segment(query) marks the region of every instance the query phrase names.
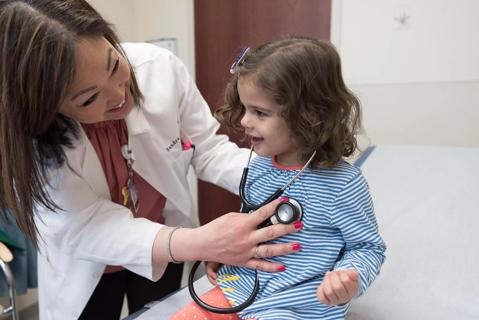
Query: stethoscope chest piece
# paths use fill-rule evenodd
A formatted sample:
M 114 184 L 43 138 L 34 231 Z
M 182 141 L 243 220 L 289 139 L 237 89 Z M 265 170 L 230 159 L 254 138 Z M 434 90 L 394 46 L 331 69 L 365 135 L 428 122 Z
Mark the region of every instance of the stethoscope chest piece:
M 287 201 L 279 203 L 276 208 L 274 216 L 271 219 L 272 224 L 282 223 L 283 224 L 289 224 L 296 221 L 301 220 L 303 212 L 300 203 L 294 199 L 288 199 Z
M 287 201 L 281 202 L 276 207 L 274 215 L 269 218 L 259 225 L 258 228 L 263 228 L 271 225 L 278 224 L 289 224 L 302 219 L 303 212 L 302 208 L 300 204 L 297 200 L 289 198 Z

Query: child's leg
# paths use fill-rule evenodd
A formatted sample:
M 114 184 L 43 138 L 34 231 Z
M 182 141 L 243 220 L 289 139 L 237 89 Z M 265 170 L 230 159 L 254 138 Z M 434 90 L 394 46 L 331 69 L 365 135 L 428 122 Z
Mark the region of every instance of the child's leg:
M 190 320 L 194 319 L 209 320 L 240 320 L 236 314 L 219 314 L 213 313 L 203 309 L 194 302 L 193 302 L 180 309 L 170 320 Z M 220 288 L 216 287 L 201 296 L 201 300 L 213 306 L 224 308 L 231 307 Z

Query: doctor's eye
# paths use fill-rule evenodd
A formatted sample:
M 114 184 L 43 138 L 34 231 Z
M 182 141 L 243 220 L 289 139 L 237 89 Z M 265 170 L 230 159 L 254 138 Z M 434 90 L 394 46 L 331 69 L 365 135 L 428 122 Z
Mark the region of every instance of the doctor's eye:
M 92 96 L 81 105 L 85 107 L 86 107 L 95 101 L 98 95 L 98 93 L 96 93 Z
M 117 59 L 112 70 L 112 74 L 111 72 L 112 75 L 115 74 L 118 69 L 119 65 L 119 61 L 120 63 L 119 59 Z

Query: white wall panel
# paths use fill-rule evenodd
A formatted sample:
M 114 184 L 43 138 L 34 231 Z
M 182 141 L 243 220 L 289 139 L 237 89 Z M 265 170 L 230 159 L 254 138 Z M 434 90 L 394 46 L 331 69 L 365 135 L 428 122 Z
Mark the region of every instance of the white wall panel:
M 479 80 L 479 38 L 475 35 L 479 29 L 479 0 L 360 0 L 333 0 L 341 18 L 337 21 L 335 42 L 341 51 L 344 67 L 344 75 L 348 82 L 358 84 L 420 82 L 465 81 Z
M 362 103 L 364 126 L 367 135 L 362 138 L 362 145 L 368 143 L 446 145 L 479 147 L 479 41 L 475 34 L 479 27 L 479 0 L 333 0 L 331 39 L 341 53 L 344 78 L 353 91 L 358 94 Z

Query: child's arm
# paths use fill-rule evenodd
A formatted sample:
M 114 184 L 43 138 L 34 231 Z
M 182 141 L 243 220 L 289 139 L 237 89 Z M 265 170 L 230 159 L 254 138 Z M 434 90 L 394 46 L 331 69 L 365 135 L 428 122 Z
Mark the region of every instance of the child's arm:
M 341 258 L 335 265 L 333 271 L 348 269 L 356 270 L 359 274 L 359 284 L 357 292 L 358 296 L 363 294 L 379 273 L 380 269 L 385 258 L 384 254 L 386 247 L 378 231 L 372 200 L 369 191 L 368 183 L 360 173 L 350 180 L 336 198 L 336 205 L 331 218 L 331 223 L 341 231 L 346 244 L 344 250 L 344 254 Z M 353 281 L 346 281 L 350 289 Z
M 356 296 L 359 288 L 359 273 L 354 269 L 343 269 L 330 272 L 327 273 L 317 291 L 317 296 L 319 301 L 324 304 L 331 305 L 336 305 L 346 303 Z

